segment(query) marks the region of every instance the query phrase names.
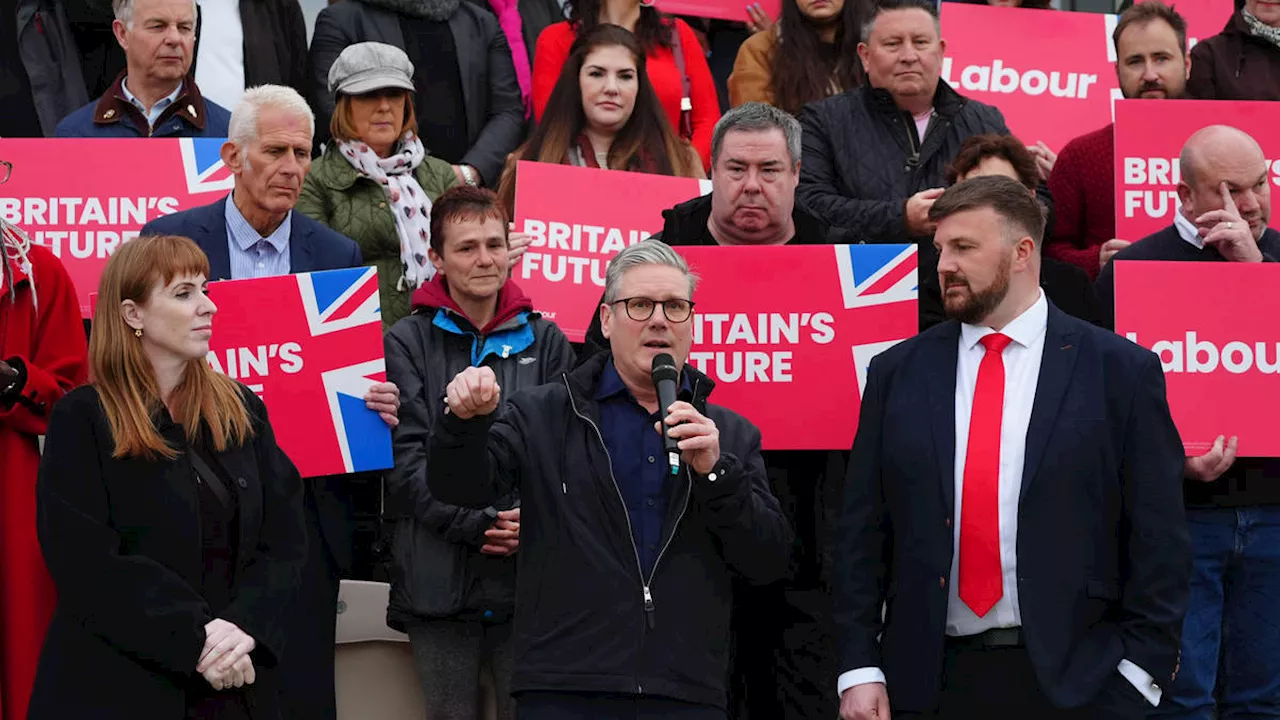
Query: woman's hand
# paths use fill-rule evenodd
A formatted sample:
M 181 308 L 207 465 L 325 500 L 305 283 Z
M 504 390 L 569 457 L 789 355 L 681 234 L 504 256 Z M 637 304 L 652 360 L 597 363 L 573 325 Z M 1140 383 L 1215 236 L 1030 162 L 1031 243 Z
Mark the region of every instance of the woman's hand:
M 206 642 L 196 669 L 216 689 L 227 689 L 245 684 L 245 669 L 240 660 L 249 660 L 249 654 L 256 646 L 256 641 L 236 625 L 217 617 L 205 625 L 206 635 Z M 248 672 L 253 675 L 252 665 L 250 661 Z

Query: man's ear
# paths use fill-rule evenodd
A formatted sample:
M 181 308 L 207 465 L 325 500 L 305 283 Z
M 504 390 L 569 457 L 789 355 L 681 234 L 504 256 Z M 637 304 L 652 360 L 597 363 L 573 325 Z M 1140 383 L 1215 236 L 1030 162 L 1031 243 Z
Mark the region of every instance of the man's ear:
M 599 314 L 601 325 L 601 331 L 606 340 L 610 338 L 610 329 L 612 313 L 612 306 L 602 303 L 599 309 Z
M 230 141 L 223 143 L 220 149 L 220 155 L 225 166 L 235 175 L 239 175 L 243 170 L 243 153 L 239 145 Z

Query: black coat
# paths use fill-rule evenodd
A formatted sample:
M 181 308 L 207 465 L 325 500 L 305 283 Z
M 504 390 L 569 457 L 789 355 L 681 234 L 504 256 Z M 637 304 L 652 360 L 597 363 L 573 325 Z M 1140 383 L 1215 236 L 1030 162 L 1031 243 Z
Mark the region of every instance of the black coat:
M 479 551 L 498 511 L 518 505 L 518 494 L 498 499 L 494 506 L 474 510 L 445 503 L 433 497 L 428 486 L 426 464 L 428 438 L 441 413 L 447 384 L 460 372 L 473 364 L 474 344 L 488 349 L 479 363 L 494 371 L 504 396 L 557 379 L 575 363 L 569 342 L 556 325 L 534 314 L 526 324 L 507 323 L 479 341 L 473 326 L 460 316 L 444 309 L 425 309 L 400 320 L 385 336 L 387 379 L 401 389 L 400 423 L 394 432 L 395 467 L 386 476 L 387 499 L 383 515 L 392 525 L 392 565 L 388 625 L 404 631 L 406 621 L 443 617 L 478 618 L 488 611 L 492 620 L 508 619 L 514 610 L 515 558 L 482 555 Z M 437 313 L 447 313 L 462 333 L 446 330 L 434 322 Z M 527 345 L 513 348 L 508 358 L 500 356 L 498 344 Z
M 447 22 L 455 39 L 470 148 L 460 163 L 475 167 L 487 186 L 497 186 L 507 155 L 517 148 L 524 136 L 524 107 L 507 40 L 493 14 L 471 2 L 462 2 Z M 311 86 L 308 100 L 316 111 L 317 140 L 325 139 L 335 104 L 334 95 L 328 91 L 328 72 L 346 46 L 362 42 L 382 42 L 404 50 L 405 42 L 398 14 L 357 0 L 340 0 L 323 9 L 316 20 L 310 49 L 309 66 Z
M 1170 415 L 1159 358 L 1126 339 L 1068 316 L 1050 304 L 1043 352 L 1029 425 L 1018 507 L 1017 592 L 1027 650 L 1042 692 L 1060 708 L 1090 704 L 1124 658 L 1136 664 L 1166 688 L 1177 668 L 1183 617 L 1187 608 L 1192 557 L 1181 494 L 1184 449 Z M 872 666 L 884 670 L 893 713 L 933 711 L 943 676 L 945 632 L 953 555 L 956 498 L 954 458 L 958 442 L 954 419 L 960 324 L 952 320 L 894 346 L 872 359 L 846 483 L 843 509 L 833 552 L 836 562 L 834 604 L 841 672 Z
M 692 404 L 718 425 L 722 452 L 718 478 L 697 477 L 686 467 L 675 486 L 663 532 L 663 547 L 648 583 L 642 578 L 628 517 L 599 428 L 600 416 L 594 395 L 609 356 L 600 352 L 559 380 L 510 397 L 503 415 L 462 421 L 448 413 L 432 428 L 427 476 L 432 493 L 443 501 L 482 508 L 516 487 L 521 493 L 522 517 L 512 691 L 540 690 L 654 695 L 725 708 L 733 578 L 765 584 L 783 577 L 789 561 L 791 532 L 769 488 L 760 454 L 760 431 L 733 411 L 705 403 L 714 383 L 686 364 L 693 386 Z
M 803 156 L 797 200 L 824 222 L 853 232 L 855 242 L 884 243 L 918 242 L 920 250 L 920 309 L 923 328 L 943 320 L 936 273 L 937 257 L 929 237 L 908 237 L 905 221 L 905 201 L 914 194 L 927 189 L 946 187 L 945 172 L 966 138 L 983 133 L 1009 134 L 1000 110 L 961 96 L 943 81 L 939 81 L 934 100 L 936 114 L 922 141 L 916 137 L 916 127 L 910 115 L 898 109 L 888 91 L 867 86 L 807 105 L 799 116 L 803 131 Z
M 52 412 L 37 488 L 39 540 L 58 593 L 58 604 L 41 654 L 28 717 L 32 720 L 79 718 L 133 720 L 182 720 L 188 687 L 205 681 L 194 672 L 206 638 L 204 625 L 216 617 L 200 593 L 203 569 L 199 503 L 192 465 L 184 452 L 176 460 L 115 459 L 110 429 L 96 389 L 86 385 L 64 396 Z M 278 718 L 271 672 L 284 652 L 283 615 L 290 603 L 306 550 L 302 513 L 302 486 L 297 470 L 277 446 L 262 401 L 244 389 L 255 435 L 243 446 L 215 455 L 233 481 L 227 490 L 238 493 L 238 537 L 231 605 L 216 615 L 240 627 L 257 642 L 251 657 L 259 672 L 257 682 L 246 691 L 256 718 Z M 181 428 L 162 413 L 156 429 L 181 453 L 188 448 Z

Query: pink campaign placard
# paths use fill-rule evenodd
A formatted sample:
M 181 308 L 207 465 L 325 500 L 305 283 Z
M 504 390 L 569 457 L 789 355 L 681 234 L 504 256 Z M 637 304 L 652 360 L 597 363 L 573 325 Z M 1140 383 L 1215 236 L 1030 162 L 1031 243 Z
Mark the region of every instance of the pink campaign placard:
M 220 159 L 221 138 L 153 138 L 141 139 L 0 139 L 0 156 L 15 165 L 11 179 L 0 187 L 0 217 L 23 228 L 37 244 L 44 245 L 63 261 L 75 285 L 84 318 L 90 315 L 89 294 L 97 290 L 98 280 L 108 257 L 119 244 L 135 237 L 144 224 L 158 217 L 211 203 L 225 196 L 234 187 L 234 179 Z
M 747 13 L 745 0 L 658 0 L 657 5 L 663 12 L 674 15 L 682 15 L 720 19 L 737 22 L 746 22 L 750 19 Z M 766 15 L 776 21 L 780 17 L 781 7 L 781 0 L 757 0 Z
M 1115 16 L 1092 13 L 1039 10 L 943 2 L 941 18 L 943 36 L 948 45 L 941 76 L 963 96 L 1000 108 L 1011 131 L 1028 146 L 1041 140 L 1057 152 L 1071 139 L 1110 123 L 1113 98 L 1119 96 L 1111 37 Z
M 210 283 L 209 297 L 218 305 L 208 358 L 212 367 L 244 383 L 264 399 L 278 443 L 305 477 L 390 468 L 392 464 L 390 431 L 378 414 L 366 408 L 363 397 L 373 383 L 386 380 L 376 268 L 359 268 Z
M 677 247 L 699 277 L 689 362 L 717 382 L 712 401 L 737 411 L 760 427 L 764 449 L 849 449 L 856 432 L 862 392 L 869 363 L 874 356 L 917 332 L 917 248 L 913 245 L 812 245 L 761 247 Z M 800 398 L 804 409 L 799 419 L 794 410 Z
M 533 244 L 513 270 L 513 276 L 533 301 L 536 309 L 557 324 L 571 341 L 581 342 L 602 296 L 607 262 L 620 250 L 663 230 L 662 211 L 710 191 L 710 181 L 521 161 L 518 167 L 515 218 L 516 228 L 533 236 Z
M 1239 457 L 1280 457 L 1280 434 L 1274 430 L 1280 421 L 1280 320 L 1274 312 L 1258 312 L 1254 309 L 1280 307 L 1280 265 L 1273 263 L 1208 263 L 1117 261 L 1115 269 L 1116 332 L 1159 354 L 1165 374 L 1169 406 L 1189 456 L 1206 453 L 1218 435 L 1239 437 Z
M 1192 134 L 1209 125 L 1226 124 L 1247 132 L 1261 144 L 1268 166 L 1268 180 L 1274 195 L 1280 186 L 1280 165 L 1272 160 L 1280 157 L 1280 103 L 1178 100 L 1124 100 L 1116 104 L 1115 143 L 1116 236 L 1121 239 L 1136 241 L 1171 225 L 1179 206 L 1176 188 L 1181 176 L 1179 158 L 1182 147 Z M 1277 226 L 1280 216 L 1272 215 L 1272 227 Z

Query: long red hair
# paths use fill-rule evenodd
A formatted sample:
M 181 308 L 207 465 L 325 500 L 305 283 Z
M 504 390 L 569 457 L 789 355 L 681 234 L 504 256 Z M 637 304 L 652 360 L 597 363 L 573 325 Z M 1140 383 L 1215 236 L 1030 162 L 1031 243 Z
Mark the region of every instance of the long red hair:
M 125 299 L 144 305 L 157 285 L 166 285 L 177 277 L 210 274 L 207 257 L 191 239 L 177 236 L 143 236 L 122 245 L 107 262 L 100 281 L 89 346 L 90 376 L 104 406 L 114 443 L 113 457 L 175 458 L 178 453 L 156 430 L 154 419 L 163 407 L 157 378 L 133 330 L 127 324 L 120 310 Z M 239 445 L 252 435 L 252 426 L 239 383 L 213 370 L 203 357 L 190 360 L 171 399 L 175 422 L 182 424 L 189 442 L 194 442 L 205 427 L 209 431 L 215 451 L 222 451 L 231 445 Z

